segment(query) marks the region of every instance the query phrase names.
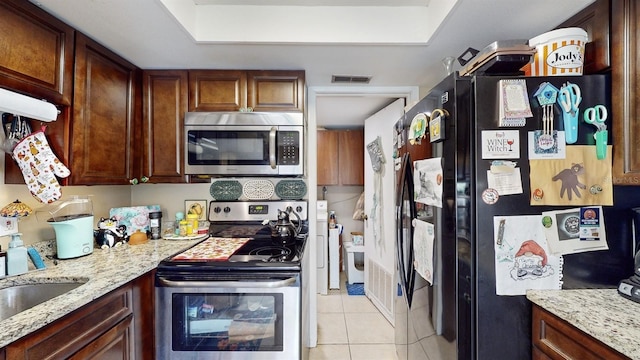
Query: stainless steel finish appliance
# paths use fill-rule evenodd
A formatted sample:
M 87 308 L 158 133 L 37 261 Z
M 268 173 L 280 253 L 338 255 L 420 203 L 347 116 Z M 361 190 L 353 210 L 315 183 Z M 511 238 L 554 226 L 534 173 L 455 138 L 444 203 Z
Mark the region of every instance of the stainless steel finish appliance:
M 307 215 L 307 203 L 303 201 L 253 201 L 249 202 L 211 202 L 208 219 L 211 223 L 210 235 L 223 240 L 234 238 L 250 238 L 247 242 L 226 259 L 208 260 L 179 260 L 174 255 L 162 261 L 158 268 L 156 280 L 156 359 L 302 359 L 308 357 L 308 348 L 303 343 L 303 333 L 308 326 L 308 296 L 304 296 L 305 280 L 305 248 L 308 230 Z M 281 211 L 295 211 L 300 218 L 300 231 L 293 241 L 285 241 L 279 236 L 273 236 L 272 227 L 263 224 L 263 220 L 274 219 Z
M 304 141 L 304 121 L 302 113 L 221 112 L 188 112 L 185 116 L 185 173 L 199 175 L 301 176 L 304 172 L 303 150 Z

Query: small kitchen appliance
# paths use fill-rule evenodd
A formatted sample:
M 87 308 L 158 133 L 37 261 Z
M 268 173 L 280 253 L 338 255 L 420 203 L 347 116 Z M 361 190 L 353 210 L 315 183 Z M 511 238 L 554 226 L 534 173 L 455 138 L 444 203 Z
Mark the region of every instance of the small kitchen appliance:
M 168 257 L 159 264 L 156 275 L 156 358 L 169 359 L 202 358 L 231 359 L 301 359 L 308 348 L 303 344 L 308 326 L 308 275 L 310 271 L 309 256 L 304 256 L 308 230 L 307 201 L 248 201 L 210 202 L 208 215 L 210 237 L 179 254 Z
M 36 215 L 39 220 L 44 221 L 53 226 L 56 236 L 57 257 L 60 259 L 67 259 L 79 257 L 91 254 L 94 248 L 93 225 L 94 221 L 92 204 L 91 200 L 86 197 L 75 196 L 56 205 L 37 211 Z
M 624 297 L 634 301 L 640 303 L 640 250 L 635 256 L 635 266 L 634 275 L 633 275 L 627 279 L 623 279 L 620 283 L 618 287 L 618 293 Z

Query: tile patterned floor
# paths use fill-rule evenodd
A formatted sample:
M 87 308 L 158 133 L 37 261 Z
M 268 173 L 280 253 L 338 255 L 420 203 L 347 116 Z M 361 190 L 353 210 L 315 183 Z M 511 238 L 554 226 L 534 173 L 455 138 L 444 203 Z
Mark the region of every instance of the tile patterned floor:
M 397 360 L 394 342 L 394 328 L 378 311 L 366 296 L 348 296 L 345 286 L 341 286 L 341 290 L 330 290 L 328 295 L 318 295 L 318 347 L 310 349 L 310 360 Z

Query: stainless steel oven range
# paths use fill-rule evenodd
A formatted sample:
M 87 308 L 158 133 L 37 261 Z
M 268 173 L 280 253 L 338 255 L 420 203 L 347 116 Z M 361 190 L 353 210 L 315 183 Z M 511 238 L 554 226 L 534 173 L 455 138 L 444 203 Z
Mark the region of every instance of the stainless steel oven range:
M 303 359 L 308 355 L 307 348 L 303 343 L 303 333 L 308 325 L 304 323 L 307 302 L 302 290 L 304 281 L 303 272 L 308 225 L 306 201 L 265 201 L 261 202 L 211 202 L 209 210 L 210 237 L 187 250 L 163 260 L 158 268 L 156 278 L 156 359 Z M 289 216 L 296 231 L 291 240 L 279 237 L 275 225 L 280 218 Z M 269 224 L 263 225 L 264 220 L 271 220 Z

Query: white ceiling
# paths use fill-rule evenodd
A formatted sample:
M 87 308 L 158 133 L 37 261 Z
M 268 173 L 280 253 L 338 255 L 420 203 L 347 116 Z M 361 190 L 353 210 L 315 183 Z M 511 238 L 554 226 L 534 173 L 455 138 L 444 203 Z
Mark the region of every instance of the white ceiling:
M 31 0 L 47 11 L 88 35 L 143 69 L 302 69 L 306 71 L 306 84 L 311 87 L 346 86 L 331 83 L 331 75 L 372 76 L 369 87 L 420 86 L 423 93 L 445 76 L 442 59 L 448 56 L 457 57 L 469 47 L 480 49 L 497 40 L 528 39 L 553 28 L 594 1 L 591 0 L 351 0 Z M 362 124 L 363 120 L 389 103 L 391 99 L 378 96 L 318 97 L 316 118 L 319 126 Z

